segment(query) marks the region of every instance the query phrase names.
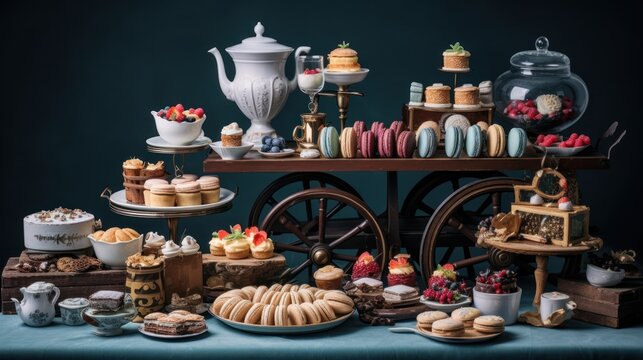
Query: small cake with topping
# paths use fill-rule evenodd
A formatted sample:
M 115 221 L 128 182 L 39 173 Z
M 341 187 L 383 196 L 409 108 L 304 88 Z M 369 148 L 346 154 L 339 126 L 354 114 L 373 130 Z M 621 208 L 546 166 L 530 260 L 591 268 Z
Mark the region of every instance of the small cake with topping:
M 342 42 L 342 44 L 338 44 L 337 48 L 330 52 L 328 56 L 329 64 L 328 62 L 327 69 L 328 71 L 347 72 L 355 72 L 360 70 L 361 66 L 358 62 L 358 53 L 354 50 L 349 47 L 350 43 Z
M 161 250 L 162 254 L 167 258 L 169 258 L 177 256 L 181 253 L 181 247 L 176 244 L 173 240 L 168 240 L 164 245 Z
M 260 259 L 267 259 L 273 256 L 274 249 L 274 245 L 272 241 L 264 230 L 258 231 L 257 227 L 253 227 L 246 230 L 246 235 L 249 242 L 250 247 L 253 258 Z
M 390 260 L 388 268 L 389 272 L 387 279 L 388 286 L 392 286 L 400 284 L 409 286 L 414 287 L 416 286 L 416 274 L 410 259 L 410 255 L 406 254 L 397 254 L 394 258 Z
M 354 263 L 353 267 L 352 276 L 352 280 L 356 280 L 360 278 L 366 277 L 378 279 L 381 277 L 381 269 L 379 265 L 368 251 L 364 251 L 359 257 L 358 260 Z
M 342 279 L 344 275 L 344 271 L 332 265 L 328 265 L 318 269 L 313 276 L 317 287 L 324 290 L 337 290 L 341 288 Z
M 181 242 L 181 253 L 185 255 L 189 255 L 194 254 L 198 252 L 200 248 L 200 246 L 198 243 L 192 236 L 188 235 L 189 236 L 185 236 Z
M 209 243 L 210 247 L 210 252 L 212 255 L 219 256 L 226 256 L 224 247 L 225 243 L 225 242 L 223 237 L 219 237 L 219 233 L 222 231 L 217 231 L 219 232 L 213 232 L 212 237 L 212 238 Z
M 430 86 L 426 87 L 424 92 L 425 94 L 425 102 L 423 106 L 433 108 L 449 108 L 452 106 L 450 93 L 451 87 L 447 85 L 440 83 L 435 83 Z
M 221 131 L 221 142 L 223 147 L 232 146 L 242 146 L 242 139 L 243 131 L 236 122 L 233 122 L 228 125 L 223 127 Z
M 114 312 L 122 309 L 124 305 L 125 293 L 117 291 L 106 290 L 102 290 L 92 294 L 89 298 L 89 307 L 95 311 L 100 312 Z
M 321 69 L 305 69 L 303 73 L 298 74 L 297 78 L 299 87 L 302 91 L 307 93 L 310 92 L 316 93 L 322 88 L 324 80 L 323 75 Z
M 464 49 L 462 45 L 458 42 L 455 43 L 449 46 L 451 47 L 443 52 L 443 70 L 449 70 L 464 71 L 469 70 L 469 61 L 471 56 L 470 52 Z
M 250 246 L 247 240 L 244 232 L 242 232 L 240 224 L 237 224 L 231 227 L 231 234 L 224 230 L 219 230 L 218 234 L 219 238 L 224 239 L 224 249 L 226 257 L 230 259 L 242 259 L 247 258 L 250 254 Z
M 454 108 L 467 109 L 472 109 L 480 107 L 480 101 L 479 88 L 470 84 L 465 84 L 461 86 L 454 89 Z
M 92 246 L 88 236 L 93 232 L 95 227 L 101 221 L 96 221 L 93 215 L 82 210 L 78 209 L 68 209 L 59 207 L 53 210 L 42 211 L 25 216 L 23 220 L 24 238 L 24 245 L 27 249 L 43 251 L 66 251 L 66 252 L 88 248 Z

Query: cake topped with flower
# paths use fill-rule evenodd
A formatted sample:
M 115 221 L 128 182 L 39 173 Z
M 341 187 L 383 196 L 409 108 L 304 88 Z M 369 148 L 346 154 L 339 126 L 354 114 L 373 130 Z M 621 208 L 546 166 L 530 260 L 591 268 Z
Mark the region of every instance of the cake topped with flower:
M 261 230 L 254 226 L 242 230 L 241 225 L 237 224 L 230 227 L 230 232 L 223 230 L 219 230 L 213 233 L 212 239 L 210 242 L 210 250 L 212 254 L 220 256 L 224 255 L 231 259 L 241 259 L 246 258 L 252 253 L 253 258 L 262 259 L 267 259 L 273 256 L 274 248 L 274 244 L 265 231 Z
M 253 227 L 246 228 L 244 232 L 246 236 L 246 240 L 248 241 L 253 257 L 257 259 L 263 259 L 272 258 L 274 250 L 274 245 L 271 239 L 268 237 L 266 231 L 260 230 L 255 226 L 251 226 Z
M 401 284 L 413 287 L 417 286 L 416 279 L 416 274 L 409 254 L 398 254 L 389 261 L 388 270 L 389 273 L 387 277 L 388 286 L 392 286 Z
M 381 269 L 379 265 L 375 260 L 373 256 L 367 251 L 365 251 L 359 256 L 358 260 L 354 263 L 353 267 L 352 276 L 352 280 L 368 277 L 369 278 L 374 278 L 379 279 L 381 275 Z

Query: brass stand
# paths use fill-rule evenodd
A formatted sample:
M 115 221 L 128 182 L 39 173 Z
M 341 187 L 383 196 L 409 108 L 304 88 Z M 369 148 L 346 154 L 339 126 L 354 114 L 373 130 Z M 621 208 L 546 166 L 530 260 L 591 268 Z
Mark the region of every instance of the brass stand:
M 349 85 L 338 85 L 338 91 L 323 91 L 317 94 L 323 96 L 332 97 L 336 97 L 339 111 L 340 129 L 340 134 L 344 128 L 349 106 L 351 96 L 364 96 L 363 92 L 352 91 L 348 91 Z

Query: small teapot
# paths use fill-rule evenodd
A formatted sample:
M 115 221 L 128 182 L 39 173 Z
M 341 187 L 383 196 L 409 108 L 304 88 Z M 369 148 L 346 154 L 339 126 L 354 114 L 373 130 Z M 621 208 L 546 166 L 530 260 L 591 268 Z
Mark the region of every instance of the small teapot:
M 36 282 L 26 287 L 19 288 L 23 296 L 22 302 L 14 298 L 11 298 L 15 305 L 16 311 L 26 325 L 30 326 L 39 327 L 49 325 L 53 320 L 55 316 L 55 306 L 60 294 L 60 289 L 51 283 L 41 282 Z

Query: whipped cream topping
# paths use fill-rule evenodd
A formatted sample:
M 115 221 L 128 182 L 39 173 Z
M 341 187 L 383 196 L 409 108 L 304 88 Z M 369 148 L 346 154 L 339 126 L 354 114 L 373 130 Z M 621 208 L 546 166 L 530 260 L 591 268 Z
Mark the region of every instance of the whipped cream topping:
M 224 240 L 222 239 L 221 239 L 217 236 L 218 237 L 213 237 L 209 243 L 211 247 L 223 249 L 225 244 Z
M 246 239 L 235 239 L 237 240 L 226 241 L 224 247 L 225 251 L 232 252 L 238 252 L 249 249 L 249 245 Z
M 82 221 L 93 218 L 93 215 L 79 209 L 70 209 L 59 207 L 55 209 L 47 211 L 44 210 L 40 212 L 29 215 L 25 218 L 26 221 L 34 223 L 50 223 L 54 224 L 73 223 Z
M 181 250 L 181 248 L 176 244 L 175 244 L 173 240 L 168 240 L 164 245 L 161 251 L 165 257 L 173 257 L 179 254 Z
M 228 135 L 242 135 L 243 131 L 236 122 L 233 122 L 228 125 L 223 127 L 221 131 L 221 134 Z
M 258 245 L 257 244 L 256 246 L 252 240 L 250 242 L 250 246 L 253 251 L 263 252 L 272 251 L 274 250 L 274 245 L 271 239 L 269 238 L 265 240 L 265 241 Z
M 145 245 L 149 247 L 154 247 L 156 248 L 161 247 L 166 243 L 165 238 L 164 236 L 159 234 L 156 232 L 148 232 L 145 236 Z
M 200 247 L 200 246 L 197 242 L 192 236 L 189 235 L 184 237 L 181 243 L 181 251 L 185 254 L 193 254 L 199 251 Z

